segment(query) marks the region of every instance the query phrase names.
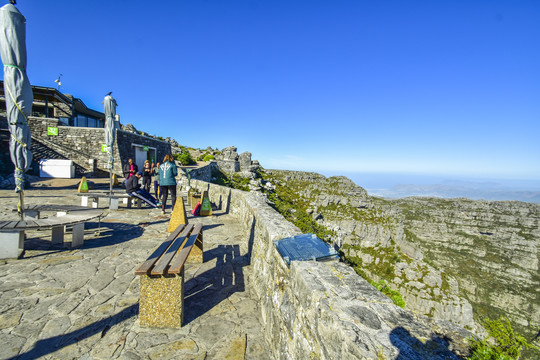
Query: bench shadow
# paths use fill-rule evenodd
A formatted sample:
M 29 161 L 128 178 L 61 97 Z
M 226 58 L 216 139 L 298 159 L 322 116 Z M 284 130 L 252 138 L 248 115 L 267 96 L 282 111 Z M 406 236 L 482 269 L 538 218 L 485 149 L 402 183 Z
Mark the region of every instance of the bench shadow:
M 93 223 L 87 223 L 85 227 L 85 231 L 95 229 L 100 231 L 100 234 L 98 238 L 85 239 L 84 244 L 80 249 L 93 248 L 108 246 L 126 242 L 139 237 L 143 234 L 144 228 L 139 225 L 130 224 L 118 222 L 101 222 L 101 224 Z
M 47 355 L 57 351 L 60 349 L 76 343 L 101 332 L 101 337 L 105 336 L 110 328 L 134 316 L 138 313 L 138 303 L 126 308 L 114 315 L 95 322 L 84 327 L 66 334 L 60 335 L 45 339 L 38 340 L 30 350 L 15 357 L 17 359 L 36 359 Z
M 449 349 L 449 342 L 447 338 L 433 334 L 431 338 L 424 343 L 415 337 L 406 329 L 400 326 L 393 329 L 390 333 L 389 337 L 392 344 L 399 350 L 399 355 L 394 359 L 399 360 L 405 360 L 421 358 L 430 359 L 452 360 L 453 359 L 458 360 L 462 358 Z
M 225 225 L 223 224 L 214 224 L 212 225 L 203 225 L 203 231 L 218 227 L 223 226 Z
M 129 224 L 117 222 L 102 222 L 101 224 L 90 222 L 85 224 L 85 236 L 84 245 L 77 249 L 81 250 L 109 246 L 129 241 L 142 235 L 144 228 L 138 225 Z M 23 257 L 27 259 L 62 252 L 71 251 L 71 248 L 60 245 L 52 244 L 50 239 L 45 239 L 51 235 L 38 236 L 34 233 L 31 238 L 28 238 L 25 242 L 25 250 L 32 250 L 47 251 L 47 253 L 27 256 L 26 251 Z M 101 232 L 98 237 L 88 238 L 89 234 L 92 230 Z M 65 235 L 65 239 L 68 243 L 71 235 L 69 229 Z M 47 234 L 43 230 L 42 234 Z
M 240 247 L 237 243 L 233 245 L 218 245 L 218 247 L 204 253 L 205 262 L 216 259 L 216 263 L 215 267 L 188 280 L 185 284 L 185 307 L 184 324 L 188 324 L 192 321 L 206 313 L 235 292 L 241 292 L 245 291 L 245 284 L 244 280 L 243 267 L 249 265 L 249 261 L 246 255 L 240 255 Z

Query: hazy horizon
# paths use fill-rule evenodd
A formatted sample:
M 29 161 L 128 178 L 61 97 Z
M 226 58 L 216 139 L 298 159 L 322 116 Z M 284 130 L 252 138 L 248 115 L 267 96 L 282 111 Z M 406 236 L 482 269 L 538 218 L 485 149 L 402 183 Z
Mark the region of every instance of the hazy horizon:
M 465 197 L 475 200 L 515 200 L 536 203 L 540 203 L 540 180 L 534 179 L 515 179 L 488 177 L 479 177 L 463 175 L 433 174 L 408 173 L 390 172 L 383 173 L 371 172 L 323 171 L 318 173 L 328 176 L 346 176 L 359 186 L 365 189 L 369 195 L 392 198 L 401 198 L 409 196 L 429 196 L 447 198 Z

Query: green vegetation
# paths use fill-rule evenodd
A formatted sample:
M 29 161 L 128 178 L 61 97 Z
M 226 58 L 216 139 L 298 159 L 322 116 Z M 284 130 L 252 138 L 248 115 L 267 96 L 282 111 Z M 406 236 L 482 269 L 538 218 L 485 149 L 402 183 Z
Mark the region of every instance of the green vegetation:
M 384 280 L 380 280 L 376 283 L 371 280 L 368 279 L 369 282 L 380 291 L 391 299 L 394 303 L 395 304 L 403 308 L 405 308 L 405 302 L 402 297 L 402 296 L 399 292 L 399 291 L 391 289 Z
M 263 172 L 262 176 L 264 180 L 272 182 L 275 186 L 275 191 L 264 190 L 273 207 L 288 220 L 294 224 L 304 233 L 313 233 L 326 242 L 331 242 L 332 238 L 336 236 L 335 232 L 330 230 L 316 222 L 306 210 L 310 207 L 314 196 L 321 194 L 321 190 L 317 189 L 310 191 L 311 198 L 306 198 L 302 196 L 311 183 L 305 180 L 295 179 L 291 181 L 281 178 L 274 178 Z M 360 210 L 350 205 L 336 204 L 332 203 L 327 206 L 319 208 L 319 211 L 327 216 L 332 212 L 338 218 L 347 218 L 372 223 L 383 224 L 390 224 L 392 220 L 376 210 L 364 209 Z M 352 266 L 356 273 L 361 276 L 380 291 L 389 297 L 397 305 L 404 308 L 406 303 L 398 291 L 390 288 L 384 280 L 376 282 L 369 278 L 363 269 L 364 265 L 359 257 L 348 254 L 350 249 L 364 251 L 365 249 L 354 245 L 344 244 L 341 253 L 343 259 Z M 381 276 L 389 278 L 393 277 L 395 263 L 402 261 L 400 255 L 396 253 L 394 248 L 384 248 L 389 256 L 381 257 L 376 269 L 369 269 Z M 329 178 L 325 188 L 330 193 L 341 195 L 338 191 L 340 178 Z M 375 256 L 380 256 L 381 249 L 371 249 Z M 318 176 L 322 178 L 318 173 L 313 175 Z M 281 185 L 284 181 L 286 185 Z
M 377 282 L 374 281 L 366 274 L 365 269 L 369 269 L 369 272 L 376 273 L 381 277 L 393 278 L 394 268 L 392 265 L 402 260 L 398 254 L 394 252 L 392 256 L 388 257 L 389 261 L 381 260 L 376 266 L 374 263 L 368 264 L 363 264 L 362 260 L 358 257 L 353 255 L 346 255 L 352 251 L 362 251 L 366 253 L 376 254 L 381 252 L 377 249 L 373 248 L 361 248 L 355 245 L 343 244 L 341 255 L 353 268 L 355 272 L 388 297 L 397 305 L 405 309 L 405 302 L 399 291 L 390 288 L 385 280 L 381 279 Z M 378 258 L 382 260 L 386 258 Z
M 302 201 L 297 192 L 290 187 L 276 184 L 276 191 L 271 191 L 263 188 L 263 191 L 267 196 L 272 207 L 281 214 L 289 221 L 296 225 L 303 233 L 312 233 L 321 239 L 329 243 L 335 234 L 336 233 L 317 223 L 306 210 L 308 205 L 306 202 Z M 260 173 L 264 180 L 269 178 L 265 173 Z
M 215 158 L 214 156 L 210 154 L 206 154 L 202 159 L 202 161 L 209 162 L 207 161 L 214 160 Z
M 469 359 L 474 360 L 516 360 L 520 358 L 522 349 L 539 349 L 531 344 L 522 336 L 515 333 L 508 319 L 502 316 L 497 320 L 484 320 L 484 326 L 488 333 L 488 340 L 471 339 L 472 345 L 471 344 L 472 353 Z
M 214 179 L 213 182 L 219 185 L 228 187 L 244 191 L 249 191 L 249 187 L 250 179 L 241 176 L 237 174 L 228 175 L 217 169 L 212 175 Z
M 182 164 L 181 165 L 185 166 L 187 165 L 191 165 L 195 164 L 195 162 L 191 156 L 190 152 L 184 151 L 182 153 L 173 155 L 175 156 L 173 157 Z

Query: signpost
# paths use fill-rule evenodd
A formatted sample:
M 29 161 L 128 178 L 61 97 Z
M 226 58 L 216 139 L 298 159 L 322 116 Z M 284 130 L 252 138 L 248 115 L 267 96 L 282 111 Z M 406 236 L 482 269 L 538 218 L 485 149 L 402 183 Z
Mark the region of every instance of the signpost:
M 202 197 L 202 201 L 201 205 L 200 214 L 202 216 L 207 216 L 212 215 L 212 211 L 211 204 L 210 199 L 209 201 L 208 191 L 204 191 Z
M 47 130 L 47 134 L 50 136 L 58 136 L 59 132 L 58 133 L 58 128 L 56 127 L 48 127 Z

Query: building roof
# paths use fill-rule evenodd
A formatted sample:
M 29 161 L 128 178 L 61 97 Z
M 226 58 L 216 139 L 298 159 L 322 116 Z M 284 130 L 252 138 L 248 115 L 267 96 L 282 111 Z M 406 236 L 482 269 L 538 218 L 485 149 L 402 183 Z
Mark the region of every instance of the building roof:
M 33 96 L 35 101 L 45 102 L 47 98 L 49 102 L 54 101 L 63 103 L 71 108 L 75 112 L 101 119 L 105 119 L 104 113 L 99 111 L 88 108 L 84 102 L 80 98 L 76 98 L 71 95 L 61 93 L 58 89 L 51 87 L 47 87 L 32 85 Z M 3 80 L 0 80 L 0 97 L 5 97 L 4 91 Z

